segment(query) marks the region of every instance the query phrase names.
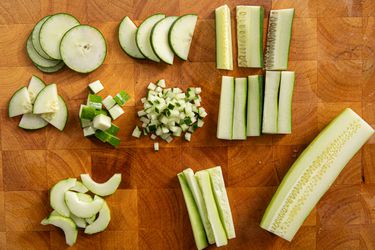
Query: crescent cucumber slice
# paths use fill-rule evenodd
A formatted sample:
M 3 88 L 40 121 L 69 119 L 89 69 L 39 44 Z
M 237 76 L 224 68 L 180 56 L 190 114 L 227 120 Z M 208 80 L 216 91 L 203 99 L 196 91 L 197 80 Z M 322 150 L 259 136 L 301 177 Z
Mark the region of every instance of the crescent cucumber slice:
M 55 184 L 52 188 L 50 192 L 50 201 L 51 207 L 63 216 L 68 217 L 69 217 L 70 213 L 69 209 L 66 205 L 64 199 L 64 195 L 66 191 L 75 186 L 76 182 L 76 178 L 67 178 L 69 179 L 62 180 Z
M 247 136 L 259 136 L 261 135 L 263 104 L 263 88 L 264 90 L 263 75 L 253 75 L 248 77 L 248 87 L 247 110 Z
M 32 109 L 32 105 L 29 93 L 27 89 L 27 87 L 22 87 L 14 93 L 9 102 L 8 109 L 8 113 L 9 117 L 12 117 L 28 113 L 31 113 Z
M 30 97 L 31 102 L 34 103 L 37 95 L 39 94 L 42 89 L 46 86 L 45 82 L 38 77 L 34 75 L 33 75 L 29 81 L 28 90 Z
M 247 78 L 236 78 L 235 81 L 234 107 L 233 112 L 233 127 L 232 131 L 233 131 L 232 139 L 239 140 L 244 140 L 247 138 L 247 134 L 246 130 L 247 126 L 246 124 L 247 120 L 246 117 L 247 95 Z
M 84 232 L 87 234 L 93 234 L 104 231 L 108 226 L 110 222 L 111 218 L 110 210 L 106 202 L 104 200 L 104 203 L 102 207 L 96 220 L 91 224 L 87 226 Z
M 99 212 L 102 207 L 104 203 L 104 200 L 98 196 L 95 196 L 93 201 L 90 202 L 82 201 L 77 194 L 79 194 L 71 191 L 66 191 L 65 194 L 65 202 L 67 206 L 71 212 L 72 213 L 78 217 L 83 218 L 89 218 L 93 216 Z
M 75 186 L 70 189 L 71 191 L 75 191 L 79 193 L 87 193 L 89 190 L 81 183 L 83 182 L 77 181 Z
M 230 76 L 222 76 L 220 103 L 218 118 L 217 134 L 217 138 L 222 139 L 231 140 L 233 135 L 233 120 L 234 112 L 233 114 L 234 108 L 234 93 L 235 91 L 234 78 Z
M 278 125 L 278 134 L 290 134 L 292 129 L 292 100 L 295 78 L 295 72 L 289 71 L 282 71 L 281 76 L 279 96 Z
M 42 67 L 53 67 L 57 65 L 60 61 L 58 60 L 50 60 L 45 58 L 38 54 L 34 47 L 33 46 L 31 38 L 31 35 L 30 35 L 27 41 L 26 49 L 29 57 L 32 61 L 35 64 Z
M 278 101 L 280 81 L 281 75 L 280 71 L 266 71 L 265 89 L 264 100 L 263 113 L 263 117 L 262 132 L 270 134 L 277 134 L 278 112 Z
M 39 38 L 40 30 L 45 21 L 51 16 L 49 15 L 41 19 L 35 26 L 32 32 L 31 36 L 32 40 L 32 44 L 34 48 L 40 56 L 44 57 L 46 59 L 50 59 L 50 60 L 54 59 L 49 56 L 49 55 L 44 52 L 40 44 Z
M 49 224 L 58 227 L 64 231 L 66 243 L 70 246 L 74 245 L 77 239 L 78 234 L 78 230 L 74 221 L 70 218 L 65 217 L 56 215 L 52 215 L 45 221 L 44 222 L 45 225 Z
M 122 179 L 121 174 L 117 173 L 112 176 L 107 182 L 103 183 L 98 183 L 92 180 L 92 178 L 87 174 L 81 174 L 81 179 L 84 185 L 93 193 L 102 196 L 107 196 L 114 193 L 116 191 L 120 184 Z
M 231 25 L 230 8 L 226 5 L 218 7 L 215 11 L 216 36 L 216 60 L 217 68 L 227 70 L 233 70 L 233 59 L 232 42 Z
M 29 113 L 25 114 L 24 114 L 21 119 L 18 126 L 26 130 L 35 130 L 43 128 L 47 126 L 48 124 L 48 122 L 41 118 L 40 115 Z
M 44 88 L 40 91 L 36 98 L 34 103 L 33 112 L 34 114 L 51 113 L 57 112 L 60 106 L 59 103 L 59 100 L 57 92 L 57 88 L 56 84 L 49 84 Z
M 141 59 L 145 59 L 145 58 L 138 48 L 136 43 L 136 39 L 137 27 L 131 19 L 127 16 L 121 21 L 119 28 L 119 41 L 120 45 L 124 51 L 125 53 L 134 58 Z
M 53 73 L 58 71 L 64 67 L 65 65 L 63 61 L 60 61 L 56 66 L 52 67 L 42 67 L 38 65 L 35 64 L 36 67 L 41 71 L 45 73 Z
M 66 125 L 68 118 L 68 110 L 64 100 L 61 96 L 58 96 L 58 108 L 56 112 L 52 113 L 47 113 L 41 114 L 41 116 L 42 118 L 53 126 L 61 131 L 63 131 Z

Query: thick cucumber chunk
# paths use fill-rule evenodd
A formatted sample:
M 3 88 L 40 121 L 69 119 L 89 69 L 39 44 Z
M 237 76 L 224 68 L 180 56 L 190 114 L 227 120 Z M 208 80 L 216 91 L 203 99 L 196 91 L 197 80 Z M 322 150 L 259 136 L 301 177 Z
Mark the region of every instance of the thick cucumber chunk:
M 292 129 L 292 100 L 295 78 L 295 72 L 286 71 L 281 72 L 280 91 L 279 95 L 278 126 L 278 134 L 290 134 Z
M 103 183 L 98 183 L 92 180 L 92 178 L 87 174 L 81 174 L 81 179 L 84 185 L 93 193 L 102 196 L 106 196 L 114 193 L 117 189 L 121 182 L 121 174 L 114 174 L 107 182 Z
M 216 64 L 218 69 L 233 70 L 233 59 L 232 44 L 231 23 L 230 10 L 227 5 L 219 6 L 215 11 L 216 35 Z
M 12 117 L 24 114 L 29 113 L 32 111 L 32 104 L 29 93 L 27 89 L 27 87 L 22 87 L 14 93 L 10 100 L 8 108 L 8 113 L 9 117 Z
M 232 131 L 233 131 L 232 139 L 241 140 L 245 140 L 247 136 L 246 129 L 247 128 L 246 121 L 246 116 L 247 88 L 247 78 L 236 78 L 235 81 L 235 93 L 234 98 L 233 121 L 233 127 Z
M 31 102 L 34 103 L 37 95 L 39 94 L 42 89 L 46 86 L 44 81 L 42 80 L 38 77 L 34 75 L 31 78 L 31 79 L 28 86 L 28 90 L 30 97 Z
M 252 76 L 248 76 L 248 82 L 247 117 L 247 136 L 260 136 L 261 134 L 262 113 L 263 107 L 263 76 L 259 75 L 254 75 Z
M 56 128 L 61 131 L 63 131 L 66 125 L 68 118 L 68 110 L 64 100 L 61 96 L 58 96 L 58 108 L 56 112 L 52 113 L 47 113 L 41 114 L 41 117 Z
M 165 16 L 164 14 L 155 14 L 145 19 L 139 27 L 136 33 L 136 43 L 138 48 L 144 56 L 151 60 L 156 62 L 160 62 L 159 58 L 154 52 L 151 45 L 151 33 L 152 29 L 157 22 L 166 17 Z
M 151 32 L 151 44 L 153 49 L 155 53 L 160 59 L 166 63 L 171 64 L 173 64 L 174 54 L 174 53 L 171 48 L 169 42 L 169 34 L 172 24 L 179 18 L 175 16 L 170 16 L 163 19 L 156 23 Z
M 237 33 L 238 55 L 238 67 L 244 67 L 259 68 L 263 67 L 263 26 L 264 8 L 261 6 L 236 6 L 237 22 Z
M 78 25 L 68 31 L 64 36 L 61 41 L 60 48 L 61 57 L 65 64 L 70 68 L 75 71 L 82 73 L 88 73 L 93 71 L 103 64 L 106 56 L 107 51 L 105 39 L 99 30 L 93 27 L 86 25 Z
M 98 196 L 95 196 L 93 201 L 89 202 L 83 201 L 79 198 L 78 193 L 77 193 L 70 191 L 66 191 L 65 194 L 65 202 L 67 206 L 71 212 L 72 213 L 78 217 L 83 218 L 89 218 L 93 216 L 99 212 L 102 207 L 104 203 L 104 200 Z
M 81 183 L 83 182 L 77 181 L 76 180 L 76 185 L 74 187 L 70 188 L 71 191 L 75 191 L 81 193 L 87 193 L 89 190 Z
M 39 55 L 35 49 L 32 44 L 31 37 L 31 35 L 30 35 L 27 41 L 26 47 L 28 55 L 32 62 L 37 65 L 43 67 L 53 67 L 57 65 L 60 61 L 58 60 L 53 60 L 47 59 Z
M 136 39 L 137 27 L 133 22 L 127 15 L 121 22 L 119 28 L 119 41 L 122 48 L 125 52 L 127 54 L 132 57 L 139 59 L 143 59 L 145 58 L 138 48 L 136 43 Z
M 48 124 L 48 122 L 47 122 L 38 115 L 30 113 L 28 113 L 23 115 L 18 126 L 21 128 L 28 130 L 35 130 L 43 128 L 47 126 Z
M 170 29 L 169 36 L 169 42 L 173 51 L 179 58 L 183 60 L 187 60 L 195 28 L 197 22 L 198 16 L 194 14 L 188 14 L 180 17 L 175 21 Z
M 70 246 L 74 245 L 77 239 L 78 233 L 78 231 L 76 225 L 72 219 L 66 217 L 55 215 L 49 217 L 46 222 L 44 223 L 53 225 L 62 229 L 65 235 L 66 244 Z
M 50 192 L 50 201 L 51 207 L 63 216 L 68 217 L 69 217 L 70 213 L 70 212 L 64 201 L 64 195 L 66 191 L 75 186 L 76 182 L 76 178 L 70 178 L 68 179 L 62 180 L 53 186 Z
M 56 84 L 50 84 L 41 90 L 35 100 L 33 109 L 33 113 L 36 114 L 49 113 L 53 113 L 59 110 L 59 99 L 58 97 Z
M 99 212 L 98 218 L 91 224 L 87 226 L 84 232 L 87 234 L 93 234 L 104 231 L 108 226 L 111 219 L 111 217 L 110 210 L 106 202 L 104 200 L 104 203 L 100 211 Z
M 42 25 L 40 30 L 39 39 L 41 47 L 45 53 L 51 57 L 51 58 L 61 60 L 62 58 L 60 54 L 60 43 L 65 33 L 73 27 L 80 24 L 78 20 L 74 17 L 68 14 L 64 13 L 59 13 L 54 15 L 53 15 L 46 20 Z
M 277 134 L 278 110 L 278 99 L 280 82 L 281 74 L 279 71 L 266 71 L 265 90 L 264 99 L 263 114 L 263 118 L 262 133 Z
M 36 67 L 41 71 L 45 73 L 53 73 L 58 71 L 64 67 L 65 65 L 63 61 L 60 61 L 56 66 L 52 67 L 42 67 L 38 65 L 35 64 Z
M 48 59 L 52 60 L 53 59 L 44 52 L 40 44 L 39 38 L 40 30 L 45 21 L 51 16 L 49 15 L 41 19 L 35 26 L 31 34 L 32 44 L 34 48 L 40 56 L 45 57 L 43 58 Z
M 218 120 L 217 134 L 217 138 L 222 139 L 231 140 L 233 133 L 233 120 L 234 98 L 234 93 L 235 89 L 234 82 L 234 78 L 229 76 L 223 76 L 222 78 L 221 91 L 219 111 Z
M 280 10 L 271 10 L 270 13 L 267 40 L 265 59 L 265 65 L 267 70 L 287 70 L 288 66 L 288 62 L 292 29 L 293 18 L 294 14 L 294 9 L 284 9 Z
M 310 212 L 331 185 L 348 162 L 360 149 L 374 133 L 374 129 L 369 126 L 363 119 L 350 109 L 348 108 L 339 115 L 320 133 L 298 158 L 285 176 L 266 210 L 261 223 L 261 227 L 289 241 L 291 241 L 298 230 Z

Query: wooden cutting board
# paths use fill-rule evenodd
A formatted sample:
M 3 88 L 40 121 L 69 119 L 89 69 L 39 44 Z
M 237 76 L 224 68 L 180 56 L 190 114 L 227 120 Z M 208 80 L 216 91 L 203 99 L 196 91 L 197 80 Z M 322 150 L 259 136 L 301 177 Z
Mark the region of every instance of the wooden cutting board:
M 265 209 L 280 181 L 294 160 L 325 125 L 345 107 L 351 107 L 375 127 L 375 6 L 374 0 L 254 0 L 247 1 L 193 0 L 128 1 L 84 0 L 65 1 L 59 0 L 1 0 L 0 5 L 0 87 L 1 129 L 0 208 L 0 249 L 66 249 L 62 233 L 52 227 L 41 226 L 40 222 L 50 211 L 48 189 L 58 180 L 69 177 L 78 177 L 80 173 L 88 172 L 98 181 L 104 181 L 117 171 L 123 174 L 123 181 L 118 191 L 107 199 L 112 212 L 112 221 L 107 231 L 93 236 L 80 234 L 75 249 L 194 249 L 194 242 L 187 213 L 176 175 L 187 166 L 197 170 L 219 165 L 223 168 L 238 237 L 229 241 L 228 249 L 375 249 L 375 137 L 351 161 L 305 222 L 293 241 L 289 243 L 261 229 L 258 225 Z M 293 101 L 293 134 L 285 136 L 264 136 L 236 142 L 219 141 L 215 138 L 221 75 L 246 76 L 260 71 L 236 68 L 232 71 L 220 71 L 215 68 L 214 9 L 225 2 L 231 7 L 233 24 L 236 4 L 264 5 L 267 16 L 270 9 L 295 7 L 296 13 L 294 21 L 289 70 L 296 70 L 297 78 Z M 94 72 L 86 75 L 75 73 L 67 69 L 51 75 L 40 73 L 26 56 L 25 47 L 26 40 L 35 23 L 43 16 L 58 12 L 70 12 L 82 22 L 96 26 L 103 32 L 108 44 L 108 53 L 104 65 Z M 137 119 L 136 114 L 148 83 L 162 78 L 166 79 L 167 85 L 180 87 L 199 86 L 203 89 L 203 105 L 209 113 L 204 128 L 195 133 L 191 143 L 176 139 L 172 144 L 161 143 L 160 153 L 152 151 L 153 142 L 147 138 L 136 140 L 130 136 Z M 160 12 L 173 15 L 197 13 L 199 18 L 188 62 L 177 60 L 173 66 L 131 59 L 120 50 L 117 38 L 117 28 L 120 21 L 126 14 L 139 23 L 149 15 Z M 21 86 L 25 86 L 33 73 L 49 83 L 55 82 L 69 106 L 70 120 L 63 134 L 52 127 L 34 132 L 26 132 L 16 127 L 20 118 L 8 119 L 7 114 L 7 103 L 12 93 Z M 116 122 L 121 125 L 120 137 L 122 141 L 120 148 L 115 150 L 94 140 L 84 138 L 78 122 L 78 106 L 85 101 L 88 83 L 98 79 L 107 87 L 104 95 L 124 89 L 133 97 L 125 108 L 125 114 Z

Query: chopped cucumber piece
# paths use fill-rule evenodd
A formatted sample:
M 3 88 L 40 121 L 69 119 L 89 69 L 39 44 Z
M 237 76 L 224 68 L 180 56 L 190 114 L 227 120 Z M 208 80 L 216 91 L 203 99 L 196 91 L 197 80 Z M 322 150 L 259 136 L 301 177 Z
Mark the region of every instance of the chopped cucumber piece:
M 39 94 L 42 89 L 46 86 L 43 80 L 42 80 L 38 77 L 34 75 L 32 76 L 27 89 L 29 93 L 30 97 L 31 103 L 34 103 L 37 95 Z
M 62 180 L 55 184 L 52 188 L 50 192 L 50 201 L 51 207 L 63 216 L 68 217 L 69 217 L 70 213 L 69 209 L 66 205 L 64 199 L 64 195 L 65 193 L 76 185 L 76 179 L 74 178 L 67 178 L 69 179 Z
M 35 130 L 43 128 L 47 126 L 48 124 L 48 122 L 41 118 L 40 115 L 32 114 L 33 113 L 28 113 L 23 115 L 18 126 L 26 130 Z
M 10 100 L 8 108 L 8 113 L 9 117 L 12 117 L 24 114 L 30 113 L 32 110 L 32 105 L 29 93 L 27 89 L 27 87 L 22 87 L 14 93 Z
M 81 119 L 92 120 L 93 120 L 96 114 L 96 111 L 94 107 L 85 105 L 81 105 L 80 107 L 79 116 Z
M 159 143 L 155 142 L 154 145 L 154 151 L 159 151 Z
M 44 58 L 52 60 L 54 58 L 52 58 L 45 53 L 41 47 L 39 38 L 40 32 L 40 30 L 45 21 L 51 16 L 49 15 L 41 19 L 35 26 L 31 34 L 32 42 L 32 44 L 37 53 Z
M 97 116 L 101 114 L 107 116 L 108 116 L 108 112 L 105 110 L 101 109 L 99 110 L 95 110 L 95 116 Z
M 86 218 L 85 220 L 87 224 L 91 225 L 96 219 L 96 215 L 93 216 L 89 218 Z
M 124 114 L 124 110 L 117 104 L 116 105 L 112 107 L 109 111 L 109 113 L 111 116 L 113 120 L 115 120 L 119 117 Z
M 41 114 L 41 117 L 45 120 L 50 124 L 56 128 L 61 131 L 63 131 L 66 125 L 68 118 L 68 110 L 64 100 L 61 96 L 58 96 L 58 107 L 56 112 L 54 113 L 47 113 Z
M 58 60 L 53 60 L 47 59 L 43 57 L 39 54 L 38 53 L 33 46 L 32 41 L 31 35 L 30 35 L 27 41 L 26 47 L 28 55 L 32 62 L 37 65 L 43 67 L 53 67 L 57 65 L 60 61 Z
M 263 116 L 262 133 L 277 134 L 278 110 L 278 101 L 279 89 L 281 74 L 279 71 L 266 71 L 265 90 L 264 97 Z
M 80 119 L 81 126 L 82 128 L 86 128 L 90 126 L 92 126 L 92 121 L 87 119 Z
M 78 217 L 73 214 L 71 214 L 70 217 L 74 222 L 78 228 L 86 228 L 86 224 L 87 224 L 85 219 L 83 218 Z
M 265 212 L 261 223 L 261 227 L 289 241 L 291 241 L 298 230 L 310 212 L 331 185 L 348 162 L 359 150 L 374 133 L 374 129 L 369 126 L 366 122 L 351 109 L 347 108 L 332 121 L 311 143 L 297 159 L 283 179 Z
M 95 117 L 93 121 L 93 127 L 100 130 L 104 131 L 110 128 L 111 126 L 111 118 L 102 114 L 95 116 Z
M 35 100 L 33 108 L 33 112 L 34 114 L 53 113 L 59 110 L 59 99 L 58 97 L 56 84 L 49 84 L 44 88 L 40 91 Z
M 233 128 L 234 94 L 235 91 L 234 78 L 229 76 L 222 76 L 220 103 L 218 117 L 217 138 L 222 139 L 231 140 L 233 133 Z
M 247 85 L 247 78 L 236 78 L 235 81 L 235 93 L 234 98 L 233 121 L 233 127 L 232 131 L 233 131 L 232 139 L 243 140 L 245 140 L 247 135 L 246 130 L 247 125 L 246 124 L 246 119 Z
M 216 64 L 218 69 L 233 70 L 233 59 L 232 44 L 231 23 L 230 10 L 227 5 L 223 5 L 215 9 L 216 36 Z
M 93 82 L 88 85 L 90 90 L 95 94 L 99 93 L 100 91 L 104 89 L 104 87 L 100 81 L 101 80 L 97 80 Z
M 98 196 L 95 196 L 93 201 L 92 202 L 88 202 L 80 200 L 77 194 L 77 193 L 70 191 L 66 191 L 65 194 L 65 202 L 70 211 L 75 215 L 82 218 L 87 218 L 91 217 L 99 212 L 103 205 L 104 204 L 104 200 Z
M 81 174 L 81 179 L 84 185 L 93 193 L 102 196 L 107 196 L 112 194 L 116 191 L 120 184 L 122 179 L 121 174 L 117 173 L 112 176 L 109 180 L 104 183 L 98 183 L 93 180 L 92 179 L 89 174 Z
M 93 234 L 104 231 L 108 226 L 111 219 L 110 210 L 106 202 L 104 200 L 104 203 L 100 211 L 99 212 L 98 218 L 91 224 L 88 226 L 86 228 L 84 232 L 87 234 Z
M 141 131 L 137 125 L 133 131 L 132 136 L 138 138 L 140 138 L 142 132 Z
M 109 96 L 107 96 L 104 100 L 103 98 L 102 103 L 108 111 L 109 110 L 116 104 L 116 102 L 110 94 Z
M 111 136 L 112 135 L 104 131 L 100 130 L 96 130 L 95 132 L 95 136 L 100 140 L 103 142 L 107 142 Z
M 247 101 L 248 99 L 247 106 L 247 136 L 260 136 L 261 134 L 262 113 L 263 107 L 263 76 L 259 75 L 254 75 L 252 76 L 248 76 L 248 96 Z
M 58 71 L 62 69 L 65 65 L 63 61 L 60 61 L 56 66 L 50 67 L 42 67 L 38 65 L 35 64 L 36 67 L 41 71 L 45 73 L 53 73 Z
M 77 181 L 76 182 L 75 186 L 74 186 L 68 190 L 75 191 L 81 193 L 87 193 L 89 190 L 81 183 L 83 182 Z
M 85 137 L 91 136 L 96 134 L 96 130 L 97 132 L 96 128 L 95 128 L 91 126 L 83 128 L 83 133 Z
M 110 136 L 107 142 L 111 145 L 116 148 L 120 145 L 120 139 L 117 137 L 113 135 L 110 135 Z
M 114 124 L 111 124 L 111 127 L 105 131 L 108 133 L 115 136 L 117 135 L 120 129 L 119 127 Z
M 138 48 L 136 43 L 136 39 L 137 27 L 133 22 L 128 16 L 125 16 L 123 20 L 121 22 L 119 28 L 119 42 L 121 46 L 125 53 L 134 58 L 141 59 L 145 59 L 145 58 Z
M 295 72 L 287 71 L 283 71 L 281 74 L 280 88 L 279 95 L 278 118 L 278 134 L 290 134 L 292 129 L 292 99 L 294 86 L 295 76 Z
M 184 137 L 186 141 L 190 141 L 191 140 L 191 136 L 192 134 L 187 132 L 187 134 L 186 132 Z
M 118 105 L 123 106 L 124 106 L 126 102 L 130 99 L 130 96 L 123 90 L 122 90 L 113 98 Z
M 91 94 L 89 94 L 87 100 L 87 105 L 99 110 L 102 109 L 102 97 L 97 95 Z
M 54 215 L 48 217 L 47 221 L 45 221 L 45 224 L 48 224 L 53 225 L 60 228 L 64 232 L 65 236 L 66 244 L 70 246 L 73 246 L 77 240 L 78 232 L 76 225 L 72 219 L 66 217 Z

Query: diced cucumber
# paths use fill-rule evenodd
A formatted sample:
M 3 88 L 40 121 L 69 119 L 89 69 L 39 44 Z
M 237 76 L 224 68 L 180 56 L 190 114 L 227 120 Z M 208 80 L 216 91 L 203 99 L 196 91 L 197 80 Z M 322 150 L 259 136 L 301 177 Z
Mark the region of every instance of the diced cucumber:
M 66 205 L 72 213 L 78 217 L 83 218 L 87 218 L 91 217 L 99 212 L 102 207 L 104 203 L 104 200 L 98 196 L 95 196 L 93 201 L 89 202 L 84 201 L 80 200 L 77 194 L 77 193 L 70 191 L 66 191 L 65 194 L 65 201 Z
M 102 196 L 107 196 L 112 194 L 116 191 L 120 184 L 122 179 L 121 174 L 117 173 L 112 176 L 109 180 L 104 183 L 98 183 L 93 180 L 92 179 L 89 174 L 81 174 L 81 179 L 84 185 L 93 193 Z
M 30 97 L 31 103 L 34 103 L 37 95 L 39 94 L 42 89 L 46 86 L 43 80 L 42 80 L 38 77 L 34 75 L 33 75 L 30 80 L 29 82 L 28 89 L 27 87 Z
M 156 62 L 160 62 L 159 58 L 154 52 L 151 45 L 151 40 L 150 38 L 152 29 L 157 22 L 166 17 L 165 16 L 164 14 L 156 14 L 151 16 L 144 20 L 140 26 L 138 28 L 136 32 L 136 43 L 138 48 L 143 55 L 147 58 L 151 60 Z
M 87 105 L 99 110 L 102 109 L 102 97 L 97 95 L 91 94 L 89 94 L 87 100 Z
M 188 132 L 184 134 L 186 135 L 184 137 L 186 141 L 191 141 L 191 136 L 192 134 Z
M 77 181 L 76 182 L 75 186 L 69 189 L 69 190 L 74 191 L 81 193 L 87 193 L 89 190 L 81 183 L 83 182 Z
M 289 241 L 291 241 L 298 230 L 310 212 L 331 185 L 348 162 L 360 149 L 374 133 L 374 129 L 369 126 L 366 122 L 351 109 L 347 108 L 340 114 L 315 138 L 294 163 L 282 181 L 265 212 L 261 223 L 261 227 Z
M 233 70 L 233 59 L 232 44 L 231 23 L 230 10 L 227 5 L 223 5 L 215 9 L 216 38 L 216 64 L 218 69 Z
M 248 77 L 248 82 L 247 115 L 247 136 L 260 136 L 261 134 L 262 121 L 263 99 L 263 75 L 253 75 Z
M 192 194 L 188 186 L 187 182 L 183 173 L 182 173 L 177 174 L 177 175 L 183 194 L 188 213 L 193 233 L 197 249 L 200 250 L 206 248 L 208 245 L 205 232 L 198 209 L 195 202 Z
M 262 133 L 277 134 L 278 110 L 278 99 L 280 82 L 281 74 L 279 71 L 266 71 L 265 87 L 264 100 L 263 110 L 263 114 Z
M 81 117 L 80 122 L 82 128 L 86 128 L 90 126 L 92 126 L 92 121 L 88 119 L 82 119 Z
M 90 90 L 95 94 L 99 93 L 100 91 L 104 89 L 104 87 L 100 81 L 101 80 L 97 80 L 93 82 L 88 85 Z
M 289 71 L 282 71 L 281 76 L 279 96 L 278 117 L 278 134 L 290 134 L 292 129 L 292 99 L 294 86 L 295 76 L 295 72 Z
M 77 239 L 78 234 L 78 230 L 73 220 L 69 218 L 61 216 L 60 216 L 55 215 L 51 216 L 45 221 L 47 225 L 48 224 L 53 225 L 60 228 L 64 233 L 66 242 L 69 246 L 73 246 L 75 243 Z
M 108 111 L 109 110 L 116 104 L 116 102 L 110 94 L 109 96 L 108 96 L 102 100 L 102 103 Z
M 119 40 L 120 46 L 121 46 L 125 53 L 134 58 L 141 59 L 145 59 L 145 58 L 138 48 L 136 43 L 136 39 L 137 27 L 133 22 L 128 16 L 125 16 L 123 20 L 122 20 L 120 24 L 118 34 L 119 32 Z
M 70 213 L 69 209 L 66 205 L 64 200 L 64 196 L 65 192 L 69 190 L 75 186 L 76 184 L 76 179 L 74 178 L 67 178 L 69 179 L 62 180 L 55 184 L 52 188 L 50 192 L 50 204 L 53 209 L 63 216 L 68 217 L 69 217 Z
M 27 87 L 22 87 L 14 93 L 9 102 L 8 111 L 8 116 L 11 117 L 29 113 L 32 111 L 32 105 L 29 93 L 27 89 Z
M 106 110 L 102 109 L 98 109 L 100 110 L 95 110 L 95 116 L 102 114 L 103 115 L 108 116 L 109 114 Z
M 60 44 L 63 37 L 67 31 L 76 26 L 80 24 L 78 20 L 74 17 L 66 13 L 59 13 L 51 16 L 42 24 L 39 35 L 39 39 L 42 50 L 48 55 L 52 58 L 55 59 L 61 60 L 62 58 L 60 54 Z
M 85 137 L 91 136 L 96 134 L 96 130 L 97 132 L 96 128 L 95 128 L 91 126 L 83 128 L 83 133 Z
M 23 115 L 18 126 L 26 130 L 35 130 L 43 128 L 47 126 L 48 124 L 48 122 L 41 118 L 40 115 L 32 114 L 33 113 L 28 113 Z
M 117 104 L 116 105 L 112 107 L 109 111 L 109 113 L 111 116 L 113 120 L 115 120 L 119 117 L 124 114 L 124 110 Z
M 81 119 L 92 120 L 93 120 L 96 114 L 96 112 L 94 111 L 96 111 L 94 107 L 89 106 L 85 105 L 81 105 L 80 107 L 79 116 Z
M 263 28 L 264 8 L 261 6 L 236 6 L 237 22 L 237 34 L 238 56 L 238 66 L 240 67 L 263 68 Z
M 120 129 L 119 127 L 112 123 L 110 128 L 106 130 L 106 132 L 112 135 L 116 136 L 118 133 Z
M 104 231 L 108 226 L 111 219 L 111 217 L 110 210 L 106 202 L 104 200 L 104 203 L 99 213 L 98 217 L 93 223 L 86 227 L 84 232 L 87 234 L 93 234 Z
M 229 76 L 222 76 L 220 103 L 218 117 L 217 138 L 222 139 L 231 140 L 233 133 L 233 122 L 234 100 L 234 95 L 235 89 L 234 82 L 234 78 Z
M 154 145 L 154 151 L 159 151 L 159 143 L 155 142 Z
M 123 106 L 124 106 L 126 102 L 130 99 L 130 96 L 123 90 L 122 90 L 113 98 L 118 105 Z
M 107 142 L 111 136 L 112 135 L 104 131 L 98 130 L 95 131 L 95 136 L 100 140 L 103 142 Z
M 179 58 L 183 60 L 187 60 L 193 36 L 197 21 L 198 17 L 196 14 L 188 14 L 182 16 L 175 20 L 173 24 L 170 29 L 169 36 L 169 42 L 171 47 L 173 51 Z
M 294 13 L 294 9 L 293 8 L 289 9 L 271 10 L 270 12 L 269 21 L 266 50 L 265 57 L 265 64 L 266 70 L 287 70 L 288 66 L 288 61 L 290 48 L 290 44 L 292 31 L 292 26 Z
M 111 126 L 111 118 L 102 114 L 95 116 L 94 120 L 93 121 L 93 127 L 100 130 L 104 131 L 110 128 Z
M 45 120 L 50 124 L 56 128 L 61 131 L 63 131 L 67 123 L 68 119 L 68 110 L 66 104 L 64 100 L 61 96 L 58 96 L 58 108 L 56 112 L 54 113 L 47 113 L 41 114 L 41 117 Z
M 236 78 L 235 81 L 235 93 L 234 98 L 233 121 L 233 127 L 232 131 L 233 131 L 232 139 L 241 140 L 245 140 L 247 135 L 246 130 L 247 124 L 246 126 L 246 122 L 247 90 L 247 78 Z
M 45 21 L 51 16 L 49 15 L 41 19 L 35 26 L 31 34 L 32 42 L 32 44 L 34 48 L 40 56 L 45 57 L 43 58 L 48 59 L 52 60 L 54 58 L 52 58 L 45 53 L 41 47 L 39 39 L 40 30 Z
M 53 60 L 47 59 L 38 54 L 38 53 L 33 46 L 32 41 L 31 35 L 30 35 L 27 41 L 26 47 L 28 55 L 32 62 L 37 65 L 43 67 L 53 67 L 57 65 L 61 61 L 57 60 Z
M 53 73 L 58 71 L 62 69 L 65 65 L 63 61 L 60 61 L 56 66 L 52 67 L 42 67 L 38 65 L 35 64 L 36 67 L 41 71 L 45 73 Z
M 59 99 L 58 97 L 56 84 L 49 84 L 44 88 L 40 91 L 35 100 L 33 108 L 33 112 L 34 114 L 53 113 L 59 110 Z
M 61 58 L 68 67 L 73 70 L 80 73 L 88 73 L 93 71 L 102 65 L 105 59 L 107 51 L 106 42 L 101 32 L 97 29 L 88 25 L 78 25 L 68 31 L 61 40 L 60 47 Z

